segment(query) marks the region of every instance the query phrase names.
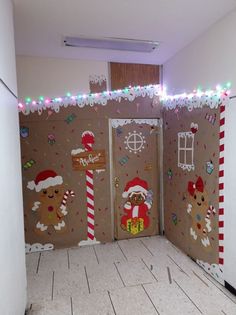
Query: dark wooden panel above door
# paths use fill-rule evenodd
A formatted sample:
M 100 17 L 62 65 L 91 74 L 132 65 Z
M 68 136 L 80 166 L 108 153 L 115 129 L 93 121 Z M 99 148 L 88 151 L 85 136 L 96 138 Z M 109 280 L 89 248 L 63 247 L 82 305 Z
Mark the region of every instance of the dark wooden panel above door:
M 121 89 L 125 87 L 131 86 L 135 86 L 139 85 L 142 86 L 150 84 L 160 84 L 160 66 L 158 65 L 139 64 L 121 63 L 116 63 L 110 62 L 110 67 L 111 90 Z

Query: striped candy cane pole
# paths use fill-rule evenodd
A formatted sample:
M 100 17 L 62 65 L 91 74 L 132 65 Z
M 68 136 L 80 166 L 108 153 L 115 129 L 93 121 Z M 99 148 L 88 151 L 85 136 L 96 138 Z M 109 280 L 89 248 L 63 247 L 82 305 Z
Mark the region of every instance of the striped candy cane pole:
M 225 106 L 223 103 L 220 107 L 220 123 L 219 144 L 219 155 L 220 153 L 219 160 L 219 264 L 221 268 L 222 269 L 223 269 L 224 261 L 224 213 L 225 209 L 224 200 L 224 160 L 225 138 Z
M 87 223 L 88 227 L 87 234 L 88 241 L 93 241 L 95 240 L 94 233 L 94 191 L 93 174 L 93 170 L 86 170 L 86 188 L 87 208 Z M 92 151 L 92 146 L 94 143 L 94 134 L 90 131 L 85 131 L 82 135 L 82 144 L 83 144 L 86 151 Z

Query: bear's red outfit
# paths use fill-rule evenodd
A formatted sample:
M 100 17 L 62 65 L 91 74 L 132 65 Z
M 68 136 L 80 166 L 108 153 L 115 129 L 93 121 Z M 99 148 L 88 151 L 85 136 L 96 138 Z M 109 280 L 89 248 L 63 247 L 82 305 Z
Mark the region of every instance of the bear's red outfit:
M 128 219 L 137 218 L 142 218 L 144 221 L 144 228 L 147 228 L 149 225 L 149 218 L 147 215 L 147 213 L 151 206 L 146 202 L 140 205 L 133 205 L 129 202 L 126 202 L 124 206 L 124 211 L 127 215 L 122 216 L 121 220 L 121 224 L 125 226 L 127 226 L 127 221 Z

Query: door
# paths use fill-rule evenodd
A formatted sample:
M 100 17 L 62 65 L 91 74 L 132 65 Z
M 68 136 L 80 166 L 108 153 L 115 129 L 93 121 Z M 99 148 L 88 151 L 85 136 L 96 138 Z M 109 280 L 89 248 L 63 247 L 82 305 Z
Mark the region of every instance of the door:
M 158 158 L 158 136 L 160 133 L 160 121 L 157 119 L 111 119 L 112 133 L 112 169 L 113 191 L 114 215 L 114 234 L 116 239 L 125 239 L 137 237 L 148 236 L 158 234 L 159 230 L 159 206 L 160 196 Z

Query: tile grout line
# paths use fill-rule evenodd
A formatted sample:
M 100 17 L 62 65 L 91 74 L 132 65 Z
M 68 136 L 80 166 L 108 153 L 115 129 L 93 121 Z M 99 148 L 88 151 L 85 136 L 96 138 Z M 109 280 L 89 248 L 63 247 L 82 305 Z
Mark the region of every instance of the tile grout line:
M 148 298 L 153 306 L 156 312 L 156 313 L 160 315 L 160 313 L 157 309 L 151 298 L 147 292 L 144 286 L 143 287 L 143 283 L 141 286 L 146 294 Z
M 142 257 L 141 260 L 151 274 L 156 281 L 158 282 L 158 280 L 151 270 L 149 269 L 146 263 L 143 259 Z
M 117 315 L 117 313 L 116 313 L 114 305 L 111 298 L 110 293 L 111 292 L 107 291 L 108 293 L 108 297 L 109 295 L 110 302 L 112 306 L 114 314 Z
M 54 289 L 54 277 L 55 271 L 53 271 L 52 280 L 52 289 L 51 300 L 53 300 L 53 299 L 54 295 L 53 297 Z
M 203 314 L 201 310 L 200 309 L 189 296 L 184 290 L 176 281 L 176 280 L 173 281 L 176 283 L 179 288 L 191 302 L 197 309 L 201 314 Z
M 41 260 L 41 251 L 39 254 L 38 262 L 36 270 L 36 274 L 38 274 L 40 262 Z
M 179 250 L 171 243 L 171 245 L 176 251 L 176 252 L 180 254 L 182 252 Z
M 93 244 L 93 248 L 97 261 L 98 265 L 99 264 L 99 260 L 95 249 L 95 246 Z
M 235 304 L 236 304 L 236 302 L 229 296 L 219 287 L 210 279 L 204 274 L 203 274 L 208 280 L 209 281 L 220 291 L 230 300 Z
M 167 265 L 167 271 L 170 285 L 171 283 L 172 285 L 172 279 L 170 269 Z
M 71 315 L 73 315 L 73 304 L 72 297 L 70 297 L 70 300 L 71 304 L 70 302 L 71 308 Z
M 154 255 L 152 252 L 145 243 L 141 240 L 138 241 L 149 251 L 149 252 L 153 257 Z
M 202 281 L 202 283 L 208 287 L 210 286 L 199 276 L 196 272 L 192 270 L 193 274 L 201 281 Z
M 113 263 L 121 280 L 124 287 L 126 287 L 124 280 L 122 278 L 117 266 L 115 262 Z
M 121 247 L 118 242 L 117 240 L 117 244 L 123 255 L 127 261 L 128 261 L 127 257 L 124 253 Z
M 68 266 L 69 271 L 70 269 L 70 263 L 69 250 L 67 248 L 67 254 Z
M 168 256 L 174 264 L 185 274 L 189 277 L 191 277 L 178 265 L 172 257 L 167 254 L 167 258 Z
M 84 266 L 85 273 L 88 287 L 89 295 L 91 293 L 89 283 L 88 277 L 87 273 L 86 266 Z

